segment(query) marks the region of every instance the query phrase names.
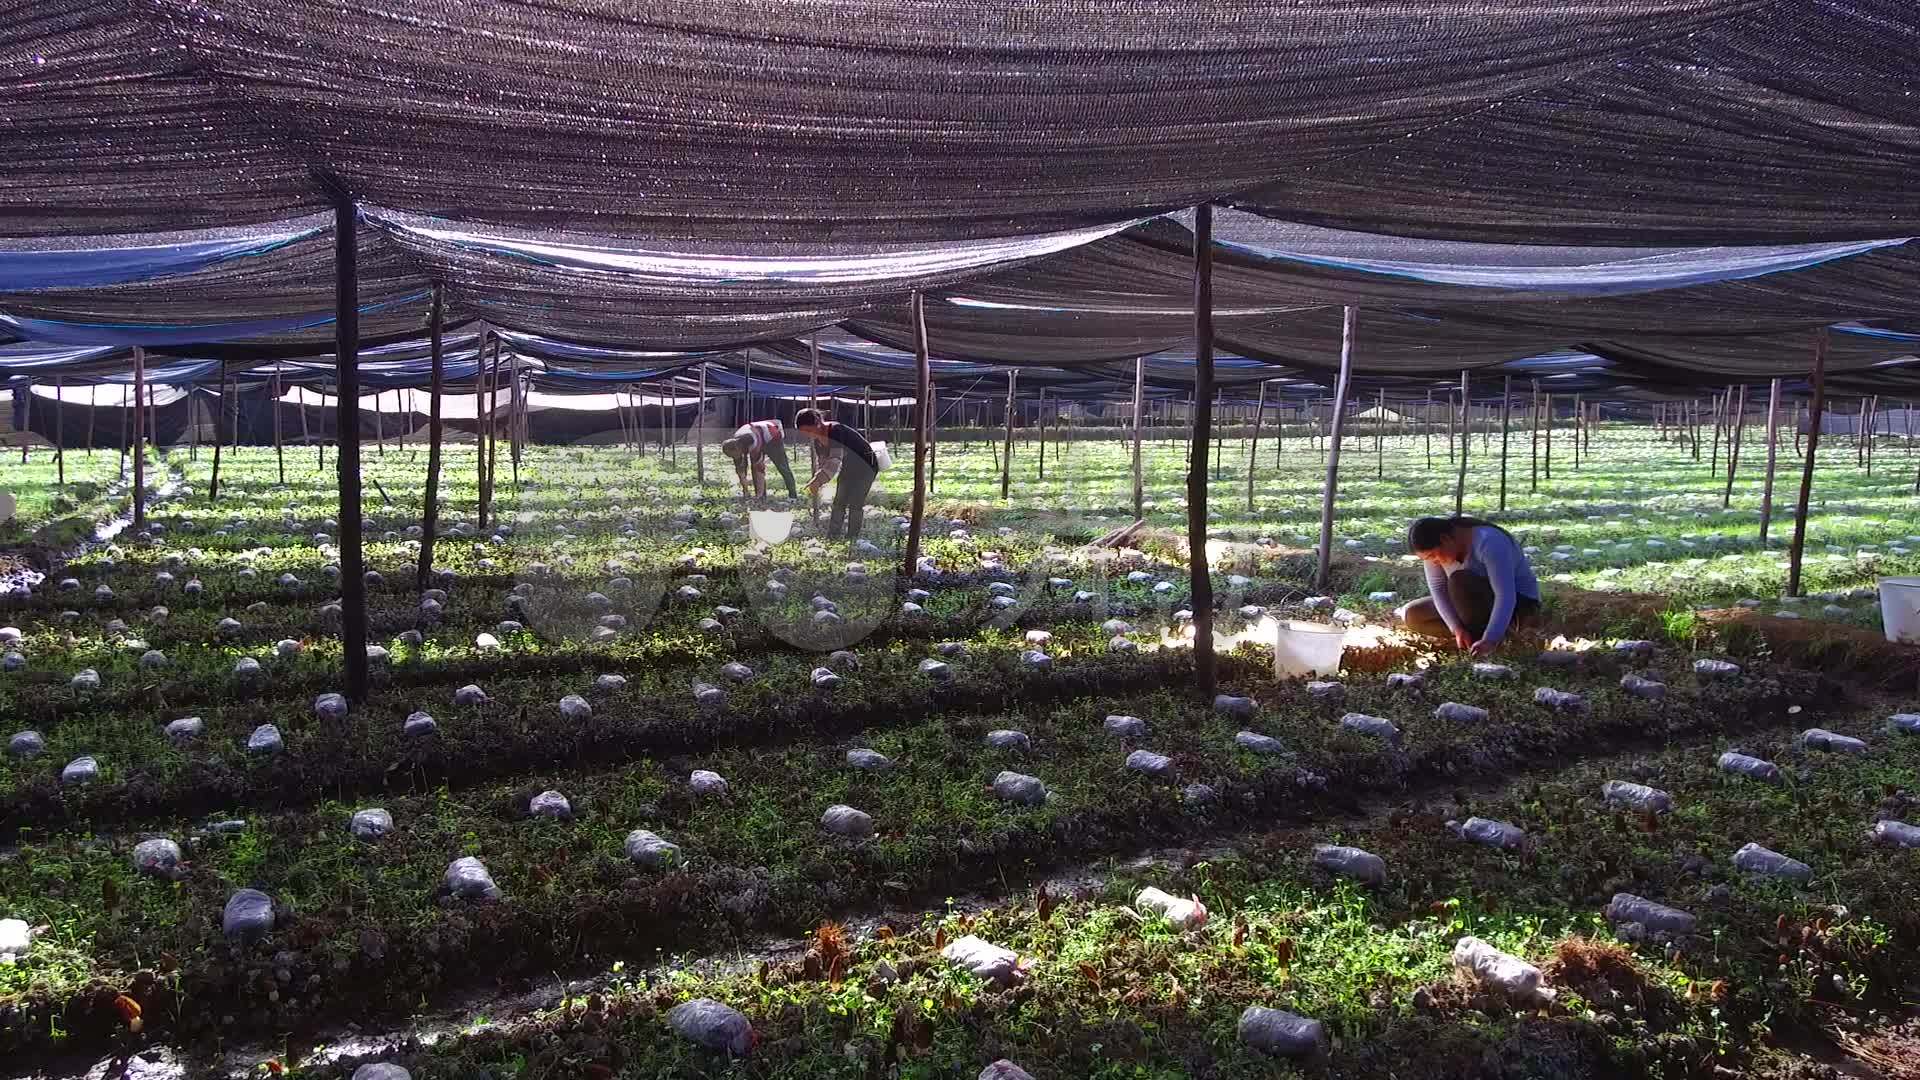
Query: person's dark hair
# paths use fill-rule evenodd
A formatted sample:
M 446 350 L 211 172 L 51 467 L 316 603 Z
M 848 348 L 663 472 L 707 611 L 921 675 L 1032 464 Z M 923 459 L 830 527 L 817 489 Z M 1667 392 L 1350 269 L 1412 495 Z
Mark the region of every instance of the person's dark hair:
M 1407 544 L 1409 551 L 1416 554 L 1438 548 L 1445 538 L 1461 527 L 1493 527 L 1506 534 L 1505 529 L 1492 522 L 1466 515 L 1454 515 L 1449 517 L 1429 516 L 1418 518 L 1410 525 L 1407 535 Z
M 795 426 L 802 429 L 810 427 L 823 425 L 826 419 L 822 412 L 816 408 L 808 407 L 797 411 L 795 418 Z
M 720 442 L 719 447 L 724 454 L 730 458 L 738 460 L 744 458 L 748 453 L 752 445 L 752 440 L 751 436 L 737 435 L 728 437 Z

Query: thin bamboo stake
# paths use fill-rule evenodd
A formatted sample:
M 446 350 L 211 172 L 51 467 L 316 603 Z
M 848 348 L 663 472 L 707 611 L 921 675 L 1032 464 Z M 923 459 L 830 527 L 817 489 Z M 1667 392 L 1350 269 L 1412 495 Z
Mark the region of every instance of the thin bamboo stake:
M 1010 367 L 1008 371 L 1008 385 L 1005 412 L 1005 439 L 1001 465 L 1001 495 L 1003 500 L 1010 499 L 1011 466 L 1015 425 L 1014 404 L 1018 367 Z
M 1734 407 L 1732 431 L 1729 444 L 1729 461 L 1725 491 L 1723 497 L 1723 509 L 1731 507 L 1731 496 L 1737 473 L 1739 455 L 1743 438 L 1747 386 L 1739 383 L 1737 403 Z
M 1142 464 L 1142 420 L 1144 373 L 1144 358 L 1136 358 L 1136 374 L 1133 399 L 1133 437 L 1132 458 L 1134 515 L 1136 520 L 1144 519 L 1144 494 Z
M 1828 342 L 1827 330 L 1824 326 L 1815 330 L 1814 359 L 1811 381 L 1812 398 L 1809 408 L 1809 424 L 1801 484 L 1796 510 L 1793 536 L 1789 556 L 1789 577 L 1786 595 L 1800 596 L 1801 572 L 1809 504 L 1816 462 L 1816 454 L 1825 396 L 1825 367 Z
M 1333 518 L 1338 485 L 1340 448 L 1339 434 L 1351 377 L 1353 348 L 1357 330 L 1357 307 L 1347 304 L 1343 309 L 1341 358 L 1334 394 L 1332 414 L 1333 439 L 1327 461 L 1323 491 L 1315 583 L 1315 587 L 1324 590 L 1330 588 L 1333 533 Z
M 218 499 L 220 483 L 222 443 L 218 433 L 216 420 L 211 477 L 209 487 L 208 499 L 209 505 L 216 504 Z M 224 390 L 227 385 L 227 361 L 221 360 L 220 384 Z M 214 416 L 218 416 L 217 408 Z
M 431 584 L 438 515 L 443 437 L 442 402 L 444 379 L 443 326 L 444 322 L 444 299 L 442 283 L 435 281 L 432 285 L 430 319 L 430 366 L 429 446 L 422 520 L 422 536 L 416 580 L 417 589 L 424 592 Z
M 1255 508 L 1255 476 L 1257 457 L 1257 449 L 1264 413 L 1266 393 L 1266 381 L 1262 380 L 1259 385 L 1257 402 L 1253 420 L 1252 434 L 1247 456 L 1247 512 L 1252 513 Z
M 1767 417 L 1767 458 L 1761 510 L 1760 540 L 1764 548 L 1768 538 L 1772 513 L 1778 440 L 1778 417 L 1782 386 L 1782 379 L 1776 378 L 1770 382 L 1769 403 Z
M 916 376 L 915 392 L 916 404 L 913 490 L 911 495 L 909 524 L 902 574 L 910 580 L 917 572 L 921 546 L 923 522 L 930 471 L 928 467 L 930 403 L 933 397 L 923 295 L 916 291 L 911 294 L 910 310 L 915 342 Z
M 1470 403 L 1468 374 L 1464 369 L 1461 373 L 1461 412 L 1462 434 L 1455 494 L 1455 516 L 1459 515 L 1463 512 L 1464 500 L 1464 491 L 1468 462 L 1468 452 L 1470 445 L 1470 428 L 1468 424 L 1468 410 Z
M 1502 431 L 1499 491 L 1499 510 L 1504 513 L 1507 508 L 1507 492 L 1510 424 L 1511 418 L 1511 375 L 1503 376 L 1501 426 Z
M 57 485 L 63 489 L 65 485 L 64 462 L 64 418 L 63 377 L 55 376 L 54 380 L 55 414 L 55 451 L 57 471 Z

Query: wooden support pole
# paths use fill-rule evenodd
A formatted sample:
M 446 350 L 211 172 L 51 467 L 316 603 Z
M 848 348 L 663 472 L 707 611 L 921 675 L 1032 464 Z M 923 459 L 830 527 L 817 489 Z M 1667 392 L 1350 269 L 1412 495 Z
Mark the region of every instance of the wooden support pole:
M 1217 674 L 1213 635 L 1213 597 L 1207 546 L 1208 478 L 1206 464 L 1214 389 L 1214 350 L 1212 253 L 1213 205 L 1204 201 L 1195 208 L 1193 254 L 1195 361 L 1193 392 L 1193 421 L 1187 482 L 1187 506 L 1191 609 L 1195 636 L 1193 647 L 1196 680 L 1203 699 L 1211 700 L 1217 692 Z
M 1729 445 L 1729 461 L 1725 491 L 1723 497 L 1723 509 L 1730 508 L 1732 491 L 1736 480 L 1739 455 L 1743 438 L 1744 420 L 1747 389 L 1746 384 L 1739 384 L 1737 402 L 1734 407 Z
M 1713 397 L 1712 411 L 1713 431 L 1712 453 L 1710 459 L 1710 473 L 1717 474 L 1724 411 L 1723 400 L 1723 394 L 1717 392 Z M 1730 388 L 1725 394 L 1730 396 Z
M 704 460 L 704 436 L 707 405 L 707 364 L 701 363 L 698 368 L 698 408 L 695 427 L 696 483 L 704 486 L 705 479 Z
M 1134 517 L 1138 521 L 1144 517 L 1144 494 L 1142 464 L 1142 422 L 1144 371 L 1144 358 L 1136 358 L 1136 366 L 1133 401 L 1133 434 L 1132 461 Z
M 442 404 L 444 381 L 444 290 L 441 281 L 432 284 L 430 319 L 430 367 L 429 446 L 422 517 L 422 535 L 416 579 L 417 590 L 424 591 L 432 585 L 433 558 L 437 527 L 443 439 Z
M 21 461 L 23 465 L 27 463 L 31 433 L 32 393 L 32 383 L 29 377 L 25 390 L 22 428 L 19 434 L 21 438 Z
M 64 462 L 64 398 L 63 393 L 64 377 L 54 376 L 55 414 L 54 435 L 58 487 L 65 488 Z
M 818 409 L 819 353 L 816 334 L 810 334 L 808 338 L 810 365 L 808 407 Z M 808 441 L 811 457 L 811 467 L 813 472 L 818 473 L 820 449 L 817 443 L 810 439 Z
M 1377 391 L 1375 434 L 1376 462 L 1376 479 L 1384 479 L 1384 436 L 1386 409 L 1384 387 Z
M 1427 468 L 1431 470 L 1433 466 L 1432 439 L 1433 417 L 1433 394 L 1430 388 L 1426 396 L 1426 402 L 1423 417 L 1424 422 L 1422 426 L 1424 431 Z
M 1046 460 L 1047 405 L 1046 388 L 1040 390 L 1036 419 L 1038 452 L 1037 465 L 1039 479 L 1044 480 Z
M 1580 470 L 1583 456 L 1584 424 L 1585 415 L 1583 402 L 1580 394 L 1574 395 L 1573 430 L 1574 457 L 1573 466 L 1576 472 Z
M 1464 494 L 1468 463 L 1470 440 L 1469 412 L 1470 404 L 1470 391 L 1467 371 L 1462 370 L 1460 380 L 1461 406 L 1461 427 L 1462 431 L 1455 496 L 1455 516 L 1459 515 L 1463 512 Z
M 1331 588 L 1331 565 L 1334 509 L 1336 504 L 1340 450 L 1339 433 L 1351 379 L 1353 347 L 1357 329 L 1357 307 L 1348 304 L 1343 310 L 1340 364 L 1334 390 L 1333 413 L 1334 440 L 1327 462 L 1323 491 L 1315 580 L 1315 587 L 1324 591 Z
M 1827 328 L 1823 326 L 1815 330 L 1813 367 L 1811 377 L 1811 397 L 1806 447 L 1789 556 L 1789 575 L 1786 596 L 1800 596 L 1801 571 L 1811 490 L 1815 471 L 1817 446 L 1825 401 L 1825 371 L 1828 336 Z
M 144 527 L 146 503 L 143 436 L 144 422 L 142 403 L 145 385 L 145 356 L 143 347 L 135 346 L 133 351 L 134 373 L 133 407 L 131 416 L 132 434 L 130 441 L 133 476 L 133 525 L 136 530 Z
M 1511 413 L 1511 375 L 1503 376 L 1501 423 L 1502 433 L 1500 467 L 1499 496 L 1499 510 L 1504 513 L 1507 508 L 1507 499 L 1509 444 Z
M 1018 367 L 1008 369 L 1008 385 L 1005 410 L 1005 438 L 1001 466 L 1001 498 L 1005 500 L 1010 499 L 1011 465 L 1015 424 L 1015 415 L 1014 408 Z
M 98 405 L 97 399 L 98 387 L 96 383 L 88 387 L 89 392 L 88 397 L 89 402 L 86 439 L 86 450 L 90 460 L 94 455 Z
M 222 441 L 219 436 L 216 419 L 211 476 L 209 486 L 208 496 L 209 506 L 217 503 L 219 494 L 221 471 Z M 222 359 L 220 373 L 220 385 L 224 391 L 228 384 L 227 373 L 227 361 Z M 216 418 L 220 415 L 217 407 L 215 413 Z
M 281 400 L 283 389 L 280 362 L 276 360 L 272 379 L 271 402 L 274 444 L 278 471 L 278 483 L 283 487 L 286 483 L 281 408 Z
M 342 592 L 342 641 L 348 699 L 354 702 L 365 702 L 369 689 L 368 633 L 362 535 L 363 528 L 358 356 L 357 210 L 351 201 L 341 196 L 335 215 L 337 406 L 340 567 Z
M 1456 461 L 1455 415 L 1449 403 L 1447 410 L 1447 428 L 1448 450 L 1448 460 L 1450 464 Z
M 916 364 L 914 473 L 908 533 L 905 546 L 903 575 L 910 580 L 917 574 L 929 474 L 928 462 L 930 413 L 933 394 L 923 295 L 917 290 L 911 294 L 910 309 L 914 335 Z
M 1256 407 L 1253 419 L 1252 433 L 1247 456 L 1247 507 L 1250 514 L 1255 510 L 1255 477 L 1257 458 L 1257 449 L 1263 419 L 1267 384 L 1263 379 L 1259 384 Z
M 1865 449 L 1865 460 L 1867 475 L 1872 476 L 1874 452 L 1874 445 L 1873 438 L 1878 416 L 1878 395 L 1874 395 L 1868 400 L 1867 411 L 1867 419 L 1863 429 L 1863 436 L 1866 442 Z
M 1767 452 L 1759 534 L 1763 548 L 1767 541 L 1772 513 L 1778 439 L 1778 417 L 1782 386 L 1781 378 L 1771 379 L 1767 417 Z

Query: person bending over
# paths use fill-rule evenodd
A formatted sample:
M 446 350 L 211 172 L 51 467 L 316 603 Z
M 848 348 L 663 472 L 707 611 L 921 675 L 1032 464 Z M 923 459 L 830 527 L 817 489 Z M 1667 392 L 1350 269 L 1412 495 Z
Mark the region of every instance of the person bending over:
M 1540 593 L 1537 579 L 1520 545 L 1504 528 L 1469 516 L 1429 517 L 1414 520 L 1408 531 L 1408 548 L 1423 560 L 1430 596 L 1407 603 L 1399 613 L 1404 625 L 1419 634 L 1442 639 L 1451 638 L 1461 650 L 1485 657 L 1501 643 L 1514 621 L 1529 619 L 1540 610 Z
M 830 539 L 858 539 L 863 525 L 863 509 L 877 476 L 878 458 L 865 436 L 847 424 L 825 420 L 817 409 L 807 408 L 796 413 L 796 428 L 827 451 L 819 469 L 806 486 L 810 494 L 815 495 L 838 474 L 839 479 L 832 505 L 826 536 Z
M 771 458 L 784 480 L 789 498 L 797 498 L 796 484 L 784 447 L 783 426 L 780 420 L 753 421 L 743 425 L 731 436 L 720 443 L 720 449 L 733 462 L 743 495 L 748 495 L 748 469 L 752 472 L 752 495 L 759 499 L 767 496 L 766 461 Z

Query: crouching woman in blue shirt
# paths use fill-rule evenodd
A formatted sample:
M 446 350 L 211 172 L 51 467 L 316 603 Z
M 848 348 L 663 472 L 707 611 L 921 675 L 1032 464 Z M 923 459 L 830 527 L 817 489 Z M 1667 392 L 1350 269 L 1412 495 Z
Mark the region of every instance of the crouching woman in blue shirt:
M 1460 649 L 1481 657 L 1489 654 L 1501 643 L 1513 623 L 1536 615 L 1541 603 L 1537 579 L 1521 547 L 1505 529 L 1474 517 L 1456 516 L 1447 518 L 1425 516 L 1413 522 L 1408 531 L 1408 548 L 1422 559 L 1431 596 L 1404 605 L 1399 615 L 1408 629 L 1426 636 L 1453 640 Z

